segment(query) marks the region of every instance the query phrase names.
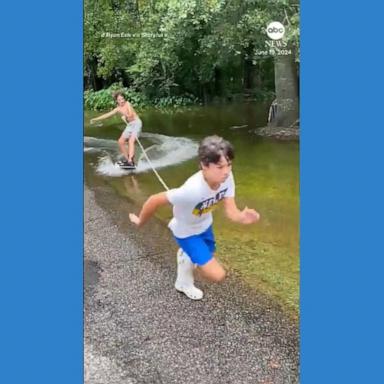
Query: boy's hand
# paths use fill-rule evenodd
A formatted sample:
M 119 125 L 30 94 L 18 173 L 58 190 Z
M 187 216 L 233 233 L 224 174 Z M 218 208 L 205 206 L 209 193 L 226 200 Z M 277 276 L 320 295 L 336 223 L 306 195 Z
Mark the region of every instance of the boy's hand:
M 93 119 L 91 119 L 90 122 L 90 124 L 94 124 L 95 120 Z
M 242 224 L 250 224 L 258 222 L 260 219 L 260 214 L 253 209 L 249 209 L 248 207 L 245 207 L 243 211 L 241 213 L 242 216 L 241 221 Z
M 138 226 L 140 226 L 141 222 L 138 216 L 132 213 L 130 213 L 129 216 L 130 221 L 134 224 Z

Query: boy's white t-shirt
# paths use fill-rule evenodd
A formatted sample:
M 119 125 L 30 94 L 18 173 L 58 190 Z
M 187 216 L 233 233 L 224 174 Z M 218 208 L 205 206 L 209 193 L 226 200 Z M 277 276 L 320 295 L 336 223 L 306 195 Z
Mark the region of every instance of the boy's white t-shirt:
M 190 177 L 181 187 L 169 190 L 166 193 L 167 198 L 173 206 L 173 217 L 168 226 L 176 237 L 183 238 L 202 233 L 209 228 L 213 221 L 211 212 L 224 197 L 235 197 L 235 186 L 232 171 L 226 180 L 221 184 L 217 190 L 212 190 L 204 179 L 202 171 L 199 171 Z

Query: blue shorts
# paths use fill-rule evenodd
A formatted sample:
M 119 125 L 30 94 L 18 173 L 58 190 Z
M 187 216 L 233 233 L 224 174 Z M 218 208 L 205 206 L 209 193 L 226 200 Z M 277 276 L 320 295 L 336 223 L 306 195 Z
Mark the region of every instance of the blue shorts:
M 182 249 L 190 258 L 192 262 L 200 266 L 204 265 L 213 258 L 213 254 L 216 249 L 216 244 L 213 233 L 211 225 L 207 230 L 200 234 L 184 238 L 179 238 L 175 237 L 177 243 Z

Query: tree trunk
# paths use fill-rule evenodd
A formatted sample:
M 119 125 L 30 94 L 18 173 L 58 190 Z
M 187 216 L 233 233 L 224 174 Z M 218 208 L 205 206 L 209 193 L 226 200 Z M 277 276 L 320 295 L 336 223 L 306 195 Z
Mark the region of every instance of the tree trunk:
M 254 48 L 253 44 L 251 44 L 245 49 L 244 53 L 243 72 L 243 83 L 244 95 L 246 99 L 252 96 L 252 92 L 254 88 L 254 79 L 255 67 L 253 63 L 252 57 L 254 49 Z
M 203 101 L 204 105 L 207 105 L 209 102 L 209 95 L 207 87 L 207 83 L 203 83 L 202 85 L 202 89 Z
M 219 97 L 220 98 L 224 96 L 224 91 L 223 76 L 221 68 L 215 67 L 214 72 L 214 95 Z
M 92 90 L 96 91 L 100 89 L 100 82 L 97 76 L 97 61 L 96 57 L 92 56 L 93 57 L 88 58 L 86 62 L 86 66 L 88 75 L 88 87 L 94 89 Z
M 275 86 L 277 106 L 277 114 L 275 119 L 270 123 L 273 126 L 289 127 L 297 121 L 299 116 L 298 89 L 298 81 L 296 67 L 293 54 L 289 55 L 276 55 L 274 59 L 275 79 Z

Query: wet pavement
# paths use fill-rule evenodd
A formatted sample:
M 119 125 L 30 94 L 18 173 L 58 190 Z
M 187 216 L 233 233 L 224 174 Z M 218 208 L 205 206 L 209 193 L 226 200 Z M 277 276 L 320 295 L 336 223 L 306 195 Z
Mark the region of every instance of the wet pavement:
M 297 323 L 286 315 L 272 300 L 250 289 L 232 272 L 224 283 L 216 285 L 197 280 L 196 285 L 204 291 L 204 300 L 194 302 L 173 288 L 176 272 L 176 246 L 167 227 L 155 218 L 139 231 L 129 223 L 128 213 L 138 209 L 127 199 L 121 198 L 108 187 L 100 184 L 90 189 L 85 186 L 84 215 L 84 343 L 85 384 L 169 384 L 173 383 L 200 384 L 258 383 L 263 384 L 298 383 L 299 369 L 299 335 Z

